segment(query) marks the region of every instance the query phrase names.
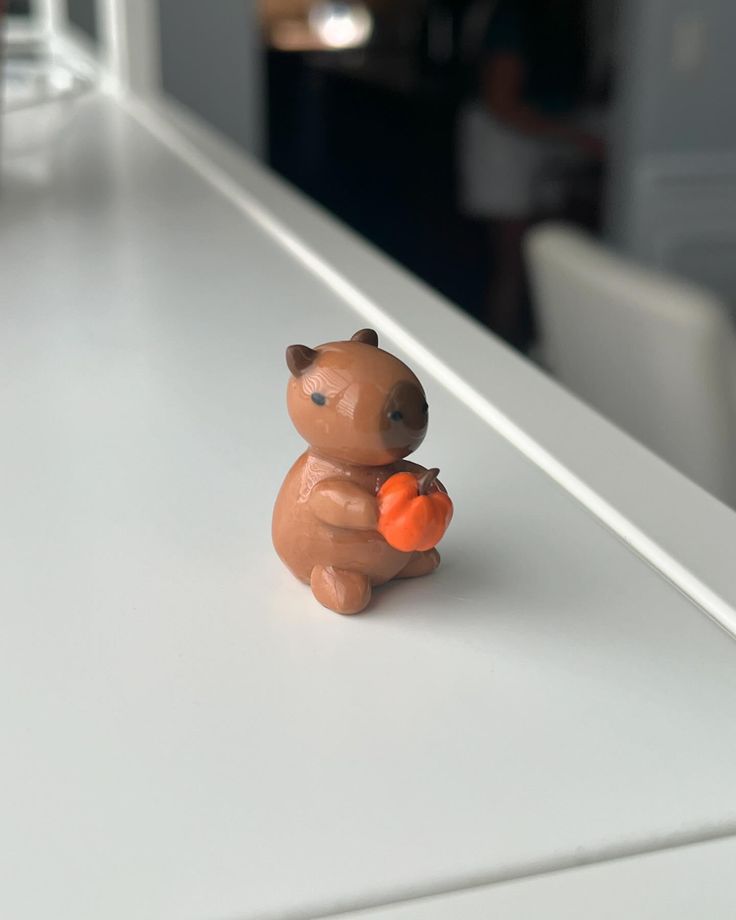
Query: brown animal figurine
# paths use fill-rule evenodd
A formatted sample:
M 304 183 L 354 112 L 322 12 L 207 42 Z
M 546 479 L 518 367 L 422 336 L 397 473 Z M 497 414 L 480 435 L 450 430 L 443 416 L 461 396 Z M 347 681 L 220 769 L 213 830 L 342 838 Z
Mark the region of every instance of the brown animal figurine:
M 437 470 L 427 470 L 403 459 L 418 447 L 427 431 L 428 408 L 423 387 L 409 368 L 397 358 L 378 348 L 378 336 L 372 329 L 358 331 L 350 341 L 331 342 L 315 348 L 292 344 L 285 353 L 291 376 L 287 392 L 288 411 L 296 428 L 310 446 L 289 471 L 278 495 L 273 514 L 273 542 L 278 555 L 297 578 L 310 585 L 316 599 L 331 610 L 344 614 L 360 613 L 369 603 L 373 587 L 393 579 L 429 575 L 439 564 L 440 556 L 434 547 L 411 551 L 396 548 L 383 537 L 401 529 L 395 509 L 404 496 L 407 479 L 410 491 L 423 497 L 406 518 L 415 529 L 424 522 L 424 543 L 441 535 L 452 513 L 451 503 L 436 478 Z M 396 477 L 387 488 L 386 507 L 391 503 L 393 519 L 385 528 L 379 491 L 395 473 L 412 473 L 417 480 Z M 439 510 L 428 505 L 443 504 Z

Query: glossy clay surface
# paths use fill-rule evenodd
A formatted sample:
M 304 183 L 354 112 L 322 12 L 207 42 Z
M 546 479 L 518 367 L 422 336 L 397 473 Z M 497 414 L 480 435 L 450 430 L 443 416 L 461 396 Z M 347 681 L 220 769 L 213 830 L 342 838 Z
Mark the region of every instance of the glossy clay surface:
M 427 431 L 428 411 L 425 394 L 419 380 L 403 362 L 377 347 L 377 335 L 371 330 L 360 330 L 351 341 L 328 343 L 316 349 L 292 345 L 287 351 L 287 362 L 292 373 L 287 392 L 288 411 L 296 428 L 310 446 L 289 471 L 275 504 L 273 523 L 273 543 L 281 559 L 299 579 L 310 584 L 319 602 L 340 613 L 356 613 L 369 603 L 372 587 L 394 578 L 427 574 L 435 569 L 440 559 L 434 547 L 422 552 L 403 552 L 390 546 L 377 530 L 378 518 L 376 494 L 389 477 L 400 471 L 422 473 L 425 469 L 403 459 L 420 445 Z

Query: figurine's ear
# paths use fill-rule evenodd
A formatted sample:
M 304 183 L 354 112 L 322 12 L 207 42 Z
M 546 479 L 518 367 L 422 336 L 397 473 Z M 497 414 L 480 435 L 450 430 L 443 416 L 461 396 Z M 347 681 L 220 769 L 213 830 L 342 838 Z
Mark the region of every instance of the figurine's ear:
M 362 329 L 357 332 L 351 337 L 351 341 L 356 341 L 376 347 L 378 346 L 378 335 L 373 329 L 365 328 L 367 329 Z
M 318 354 L 316 350 L 300 344 L 288 346 L 286 350 L 286 362 L 289 369 L 295 377 L 301 376 L 315 360 Z

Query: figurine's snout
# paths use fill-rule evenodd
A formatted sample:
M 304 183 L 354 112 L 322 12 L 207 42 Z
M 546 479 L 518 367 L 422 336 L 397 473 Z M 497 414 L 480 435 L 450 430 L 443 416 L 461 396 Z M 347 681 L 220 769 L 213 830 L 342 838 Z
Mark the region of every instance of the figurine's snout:
M 424 393 L 416 384 L 408 382 L 400 382 L 393 387 L 385 403 L 381 427 L 383 443 L 390 448 L 402 448 L 415 449 L 424 437 L 428 422 L 428 407 Z

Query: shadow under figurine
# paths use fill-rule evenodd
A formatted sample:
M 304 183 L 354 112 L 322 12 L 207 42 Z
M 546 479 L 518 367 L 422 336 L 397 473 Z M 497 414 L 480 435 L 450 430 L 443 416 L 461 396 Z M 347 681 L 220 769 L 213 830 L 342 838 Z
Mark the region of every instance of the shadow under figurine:
M 295 427 L 310 446 L 288 473 L 277 498 L 273 516 L 273 542 L 278 555 L 299 580 L 309 584 L 316 599 L 327 608 L 345 615 L 360 612 L 369 604 L 373 587 L 393 579 L 429 575 L 441 561 L 436 548 L 452 517 L 452 503 L 436 477 L 439 470 L 428 470 L 404 459 L 420 445 L 427 431 L 428 408 L 423 388 L 411 370 L 396 357 L 378 348 L 378 336 L 372 329 L 357 331 L 351 340 L 324 344 L 315 349 L 302 345 L 290 345 L 285 355 L 291 375 L 287 393 L 288 410 Z

